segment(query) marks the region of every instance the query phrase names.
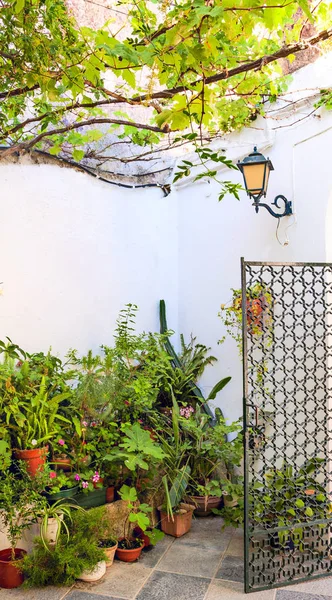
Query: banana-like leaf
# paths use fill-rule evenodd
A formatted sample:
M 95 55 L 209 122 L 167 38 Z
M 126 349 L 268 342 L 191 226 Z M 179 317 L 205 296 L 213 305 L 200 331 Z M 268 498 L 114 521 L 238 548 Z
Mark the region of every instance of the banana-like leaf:
M 231 379 L 231 377 L 226 377 L 222 379 L 213 387 L 207 399 L 207 401 L 212 400 L 214 400 L 217 394 L 228 384 Z
M 175 508 L 182 501 L 189 482 L 191 470 L 189 466 L 185 465 L 180 469 L 172 483 L 171 487 L 169 491 L 169 505 L 171 509 Z

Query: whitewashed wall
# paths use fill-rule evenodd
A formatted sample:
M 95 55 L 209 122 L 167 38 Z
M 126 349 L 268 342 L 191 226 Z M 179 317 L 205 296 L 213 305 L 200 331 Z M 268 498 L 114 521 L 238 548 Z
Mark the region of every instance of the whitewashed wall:
M 161 190 L 152 188 L 134 191 L 117 187 L 96 180 L 86 174 L 52 165 L 11 165 L 0 166 L 1 193 L 0 212 L 0 279 L 3 283 L 3 295 L 0 299 L 0 339 L 7 335 L 28 350 L 48 349 L 51 344 L 54 351 L 63 354 L 71 346 L 83 351 L 110 342 L 118 312 L 128 302 L 137 303 L 140 308 L 137 321 L 139 329 L 154 330 L 158 327 L 158 298 L 165 298 L 173 325 L 177 327 L 177 232 L 175 198 L 164 198 Z
M 218 365 L 208 369 L 202 380 L 203 387 L 207 392 L 220 377 L 231 375 L 233 380 L 220 395 L 217 402 L 230 420 L 242 413 L 242 383 L 241 364 L 235 343 L 230 339 L 220 347 L 217 343 L 224 333 L 218 314 L 220 304 L 231 300 L 230 288 L 240 286 L 240 259 L 271 261 L 332 261 L 332 113 L 323 112 L 290 125 L 313 110 L 310 104 L 299 102 L 297 114 L 281 109 L 278 119 L 256 120 L 252 127 L 226 140 L 227 154 L 234 159 L 241 158 L 253 149 L 254 144 L 272 159 L 275 169 L 270 178 L 268 201 L 281 192 L 293 201 L 295 215 L 281 221 L 279 234 L 282 243 L 289 237 L 289 245 L 282 246 L 276 239 L 276 221 L 263 209 L 257 216 L 244 193 L 239 203 L 231 196 L 218 203 L 218 186 L 214 183 L 182 183 L 165 199 L 160 189 L 126 190 L 100 182 L 85 174 L 52 165 L 14 164 L 0 165 L 1 196 L 0 205 L 0 279 L 4 293 L 0 300 L 0 339 L 7 335 L 29 350 L 47 349 L 50 345 L 60 356 L 71 346 L 83 351 L 110 342 L 118 312 L 128 301 L 139 304 L 138 329 L 158 330 L 158 302 L 161 297 L 167 301 L 169 326 L 189 339 L 190 333 L 197 335 L 198 340 L 210 346 L 219 359 Z M 292 89 L 332 85 L 332 54 L 296 73 Z M 220 176 L 240 182 L 240 172 L 230 171 Z

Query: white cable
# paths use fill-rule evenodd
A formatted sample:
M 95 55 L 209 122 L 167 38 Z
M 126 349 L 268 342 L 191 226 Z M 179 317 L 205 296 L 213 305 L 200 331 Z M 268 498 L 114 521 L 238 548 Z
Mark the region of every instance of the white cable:
M 296 224 L 296 218 L 294 213 L 291 215 L 294 217 L 292 222 L 286 227 L 285 232 L 285 238 L 286 236 L 285 242 L 281 242 L 279 238 L 278 233 L 280 222 L 280 218 L 279 216 L 276 230 L 276 238 L 279 244 L 284 247 L 289 245 L 289 241 L 287 233 L 287 230 L 291 227 Z

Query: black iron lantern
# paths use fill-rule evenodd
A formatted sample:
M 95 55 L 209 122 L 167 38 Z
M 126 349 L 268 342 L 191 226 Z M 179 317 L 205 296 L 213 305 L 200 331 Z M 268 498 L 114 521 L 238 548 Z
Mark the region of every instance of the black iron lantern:
M 284 212 L 280 213 L 274 212 L 269 205 L 260 202 L 261 198 L 266 196 L 270 172 L 275 169 L 274 168 L 271 161 L 263 155 L 257 151 L 257 147 L 254 147 L 254 151 L 241 162 L 238 162 L 238 168 L 243 174 L 245 186 L 248 196 L 253 199 L 256 213 L 258 213 L 260 207 L 266 208 L 271 215 L 278 218 L 292 214 L 292 203 L 286 199 L 282 194 L 277 196 L 271 204 L 279 208 L 279 198 L 285 205 Z

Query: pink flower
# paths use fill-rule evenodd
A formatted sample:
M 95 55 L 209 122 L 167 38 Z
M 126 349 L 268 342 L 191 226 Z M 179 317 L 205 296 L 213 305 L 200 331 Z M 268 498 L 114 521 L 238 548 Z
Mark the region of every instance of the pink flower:
M 83 481 L 82 484 L 83 489 L 89 488 L 88 487 L 89 483 L 87 481 Z
M 98 483 L 99 479 L 100 481 L 100 476 L 98 471 L 97 470 L 92 478 L 93 483 Z
M 63 439 L 59 439 L 58 442 L 59 445 L 64 446 L 65 445 L 65 441 Z
M 49 475 L 50 478 L 53 479 L 57 477 L 57 475 L 55 471 L 51 471 Z
M 82 421 L 82 425 L 85 427 L 89 426 L 88 425 L 87 421 Z
M 74 478 L 76 481 L 80 481 L 81 478 L 79 474 L 75 474 Z
M 188 406 L 186 407 L 181 407 L 180 410 L 180 415 L 185 418 L 188 419 L 189 419 L 191 415 L 194 411 L 194 409 L 192 406 Z
M 94 421 L 92 421 L 91 424 L 92 427 L 95 427 L 96 426 L 96 422 Z

